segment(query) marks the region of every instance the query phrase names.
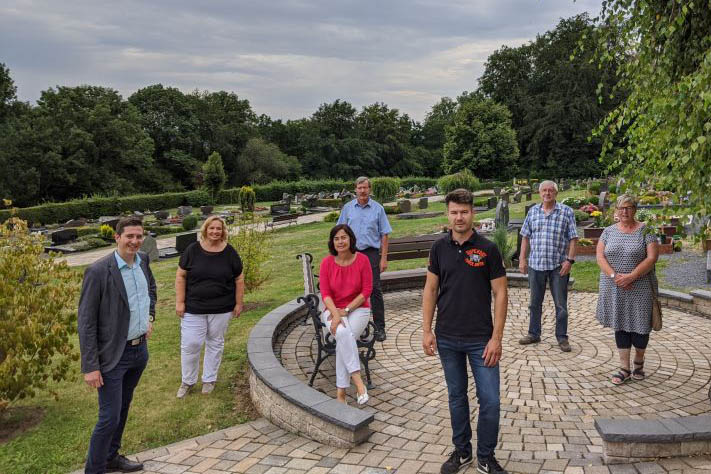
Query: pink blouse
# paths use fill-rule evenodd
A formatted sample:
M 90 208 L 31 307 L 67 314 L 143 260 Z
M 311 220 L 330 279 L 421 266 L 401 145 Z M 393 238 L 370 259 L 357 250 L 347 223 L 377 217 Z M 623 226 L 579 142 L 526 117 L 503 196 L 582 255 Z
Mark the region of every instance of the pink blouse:
M 368 257 L 357 251 L 355 260 L 349 266 L 343 266 L 336 264 L 334 255 L 329 255 L 322 260 L 320 267 L 319 282 L 322 298 L 331 297 L 337 308 L 344 308 L 360 294 L 364 296 L 365 300 L 361 307 L 370 308 L 369 300 L 372 289 L 372 271 Z

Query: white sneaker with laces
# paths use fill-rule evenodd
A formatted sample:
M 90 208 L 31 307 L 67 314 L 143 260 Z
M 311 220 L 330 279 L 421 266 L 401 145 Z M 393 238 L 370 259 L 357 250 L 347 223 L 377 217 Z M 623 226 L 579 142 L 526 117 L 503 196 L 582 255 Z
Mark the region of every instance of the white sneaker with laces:
M 190 390 L 192 386 L 184 383 L 181 383 L 181 384 L 177 392 L 177 398 L 181 399 L 185 397 L 185 396 Z
M 367 389 L 362 393 L 364 394 L 358 394 L 357 397 L 357 401 L 358 405 L 364 405 L 368 402 L 369 398 L 367 391 Z

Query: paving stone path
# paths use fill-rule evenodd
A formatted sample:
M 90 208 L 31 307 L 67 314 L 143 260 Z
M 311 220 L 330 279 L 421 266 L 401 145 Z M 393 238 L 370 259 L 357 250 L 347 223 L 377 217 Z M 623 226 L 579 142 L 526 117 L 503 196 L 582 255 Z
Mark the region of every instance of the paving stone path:
M 664 459 L 653 462 L 607 466 L 602 463 L 602 443 L 592 423 L 595 417 L 653 418 L 711 413 L 708 394 L 711 377 L 711 320 L 671 310 L 665 312 L 665 330 L 652 335 L 646 358 L 647 380 L 613 387 L 608 380 L 618 364 L 612 331 L 601 328 L 594 319 L 596 294 L 572 292 L 569 296 L 571 353 L 560 353 L 553 334 L 554 309 L 548 295 L 544 304 L 544 338 L 537 346 L 519 346 L 515 341 L 527 331 L 527 289 L 511 288 L 509 313 L 504 340 L 504 354 L 501 364 L 501 431 L 496 455 L 510 473 L 711 473 L 711 456 Z M 375 416 L 369 441 L 351 450 L 333 448 L 286 432 L 263 419 L 137 455 L 152 473 L 214 473 L 235 472 L 258 473 L 437 473 L 451 448 L 446 388 L 438 358 L 422 356 L 421 344 L 420 291 L 404 291 L 385 294 L 389 337 L 378 349 L 377 359 L 372 364 L 374 388 L 368 408 Z M 312 340 L 312 327 L 297 323 L 277 346 L 286 368 L 305 381 L 313 368 L 315 344 Z M 323 375 L 318 376 L 315 387 L 334 397 L 335 391 L 335 370 L 332 358 L 323 364 Z M 472 421 L 476 422 L 476 405 L 472 402 Z M 470 388 L 470 398 L 475 399 L 474 389 Z M 477 472 L 471 466 L 466 473 Z

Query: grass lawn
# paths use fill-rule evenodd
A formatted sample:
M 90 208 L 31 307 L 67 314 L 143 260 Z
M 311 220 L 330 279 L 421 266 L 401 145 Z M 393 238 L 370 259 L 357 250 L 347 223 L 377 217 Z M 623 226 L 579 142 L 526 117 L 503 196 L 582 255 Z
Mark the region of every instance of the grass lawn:
M 152 266 L 157 280 L 159 299 L 154 333 L 149 345 L 151 359 L 136 391 L 124 436 L 123 452 L 132 453 L 178 441 L 244 422 L 257 416 L 250 402 L 246 377 L 246 342 L 249 331 L 258 319 L 277 306 L 300 295 L 303 291 L 300 263 L 294 258 L 299 252 L 311 252 L 317 264 L 327 253 L 326 239 L 332 224 L 320 222 L 278 229 L 273 232 L 272 257 L 264 268 L 271 276 L 262 288 L 246 296 L 247 312 L 230 324 L 218 383 L 212 395 L 205 397 L 196 392 L 181 400 L 176 399 L 175 394 L 180 382 L 179 321 L 174 312 L 174 281 L 177 259 L 158 262 Z M 58 399 L 43 393 L 32 399 L 16 403 L 0 424 L 22 422 L 23 418 L 43 413 L 38 424 L 0 445 L 0 472 L 7 474 L 34 473 L 65 473 L 82 465 L 97 413 L 97 394 L 84 384 L 77 362 L 68 382 L 52 384 Z M 402 220 L 391 217 L 394 237 L 436 232 L 447 222 L 443 216 L 417 220 Z M 574 267 L 573 274 L 578 290 L 597 291 L 597 270 L 594 262 L 579 262 Z M 389 270 L 423 267 L 424 259 L 391 262 Z M 511 204 L 510 217 L 523 217 L 525 203 Z M 559 199 L 582 194 L 583 190 L 560 193 Z M 444 210 L 444 203 L 432 203 L 428 211 Z M 476 218 L 493 217 L 492 210 L 481 214 Z

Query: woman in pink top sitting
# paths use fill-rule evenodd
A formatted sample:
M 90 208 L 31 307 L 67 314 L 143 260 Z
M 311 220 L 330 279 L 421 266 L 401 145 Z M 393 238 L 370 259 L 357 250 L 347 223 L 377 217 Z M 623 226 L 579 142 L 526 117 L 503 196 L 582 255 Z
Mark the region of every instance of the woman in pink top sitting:
M 368 324 L 370 316 L 369 298 L 372 290 L 372 273 L 368 257 L 356 251 L 356 238 L 349 225 L 342 224 L 334 226 L 331 230 L 328 244 L 330 255 L 323 259 L 320 266 L 319 281 L 322 298 L 326 308 L 321 315 L 322 321 L 336 338 L 336 366 L 337 400 L 346 403 L 346 390 L 352 380 L 357 390 L 357 401 L 360 406 L 368 401 L 367 390 L 360 376 L 360 362 L 356 341 Z

